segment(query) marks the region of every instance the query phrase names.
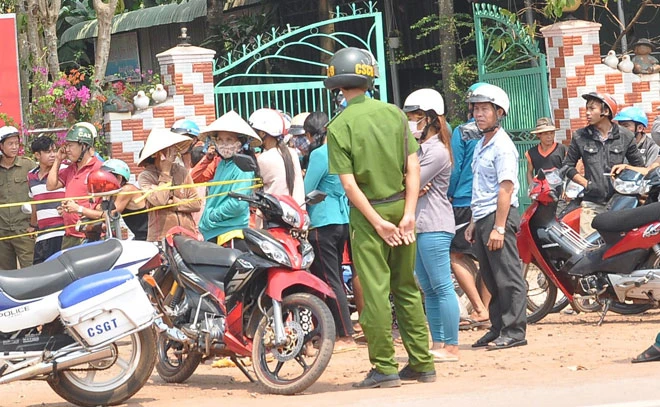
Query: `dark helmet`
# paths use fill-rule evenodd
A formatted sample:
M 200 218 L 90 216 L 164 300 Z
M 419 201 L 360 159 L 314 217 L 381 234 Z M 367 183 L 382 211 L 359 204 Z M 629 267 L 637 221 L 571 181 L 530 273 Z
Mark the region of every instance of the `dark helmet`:
M 67 141 L 76 142 L 90 146 L 94 146 L 94 140 L 97 136 L 97 132 L 95 127 L 91 124 L 86 122 L 80 122 L 73 125 L 67 133 L 65 139 Z
M 328 76 L 324 81 L 325 87 L 331 90 L 342 88 L 363 88 L 372 89 L 374 78 L 377 77 L 377 67 L 374 63 L 374 58 L 368 51 L 353 47 L 347 47 L 337 51 L 331 59 L 327 68 Z

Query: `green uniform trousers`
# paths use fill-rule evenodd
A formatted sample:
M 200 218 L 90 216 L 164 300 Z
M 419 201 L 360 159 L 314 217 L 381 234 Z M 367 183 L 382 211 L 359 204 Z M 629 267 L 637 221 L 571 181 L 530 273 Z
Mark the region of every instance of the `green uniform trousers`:
M 23 237 L 8 239 L 0 241 L 0 270 L 13 270 L 18 268 L 17 258 L 21 268 L 30 267 L 33 263 L 33 257 L 35 242 L 35 238 L 28 236 Z
M 398 374 L 398 364 L 394 359 L 395 354 L 392 335 L 392 318 L 388 293 L 393 293 L 394 304 L 402 340 L 409 357 L 410 368 L 418 372 L 434 371 L 433 357 L 429 354 L 429 336 L 420 293 L 413 274 L 416 251 L 416 244 L 389 247 L 380 237 L 372 226 L 357 209 L 352 208 L 350 214 L 350 228 L 353 262 L 363 289 L 364 307 L 359 320 L 368 343 L 370 363 L 382 374 Z M 404 210 L 404 200 L 375 206 L 376 211 L 386 220 L 398 226 Z

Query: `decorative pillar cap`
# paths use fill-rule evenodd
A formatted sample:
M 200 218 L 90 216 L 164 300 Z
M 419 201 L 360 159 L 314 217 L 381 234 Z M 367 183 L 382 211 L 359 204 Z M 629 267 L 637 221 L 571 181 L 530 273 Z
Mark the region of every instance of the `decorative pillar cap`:
M 592 33 L 600 31 L 601 24 L 593 22 L 581 20 L 566 20 L 568 21 L 563 21 L 541 28 L 540 31 L 544 38 L 553 37 L 561 37 L 569 35 L 579 35 Z

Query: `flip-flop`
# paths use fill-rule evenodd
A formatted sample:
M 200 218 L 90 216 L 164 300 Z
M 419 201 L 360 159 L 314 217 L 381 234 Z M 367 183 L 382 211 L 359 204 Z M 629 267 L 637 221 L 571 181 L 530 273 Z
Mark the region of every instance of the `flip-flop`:
M 656 361 L 660 360 L 660 351 L 652 344 L 650 347 L 640 354 L 635 358 L 631 360 L 631 363 L 642 363 L 647 362 Z
M 479 321 L 473 319 L 469 317 L 461 320 L 459 324 L 459 330 L 471 330 L 476 328 L 480 328 L 484 329 L 486 328 L 490 328 L 491 324 L 489 320 Z M 463 323 L 467 321 L 467 324 Z
M 452 362 L 456 362 L 460 359 L 456 356 L 443 354 L 434 350 L 429 350 L 434 359 L 434 363 Z

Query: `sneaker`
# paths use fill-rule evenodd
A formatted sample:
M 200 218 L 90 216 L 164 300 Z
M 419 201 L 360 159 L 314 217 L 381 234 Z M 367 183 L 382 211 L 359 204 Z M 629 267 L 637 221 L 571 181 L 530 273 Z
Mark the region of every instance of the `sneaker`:
M 386 375 L 379 372 L 375 369 L 371 369 L 364 380 L 358 383 L 354 383 L 353 386 L 355 388 L 359 388 L 363 389 L 368 388 L 379 388 L 401 387 L 401 381 L 398 374 L 394 374 Z
M 437 377 L 435 369 L 431 371 L 425 372 L 418 372 L 413 370 L 410 365 L 406 365 L 399 373 L 400 379 L 404 381 L 416 381 L 420 382 L 425 383 L 435 382 Z

